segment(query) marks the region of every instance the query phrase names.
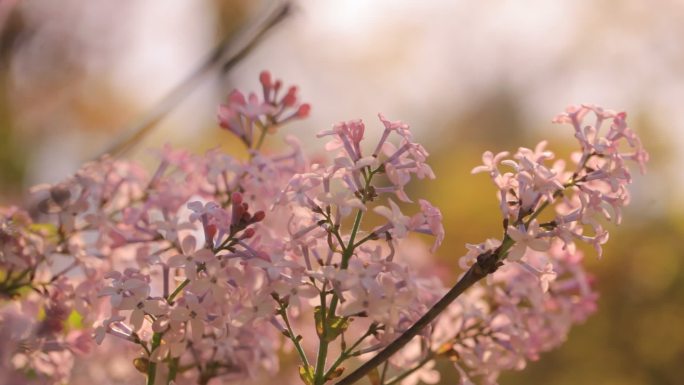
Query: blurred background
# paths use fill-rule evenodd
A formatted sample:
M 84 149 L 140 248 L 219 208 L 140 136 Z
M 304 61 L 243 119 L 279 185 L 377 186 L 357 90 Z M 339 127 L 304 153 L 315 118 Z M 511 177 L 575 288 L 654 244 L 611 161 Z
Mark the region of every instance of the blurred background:
M 380 130 L 377 112 L 410 123 L 418 138 L 432 154 L 431 162 L 439 179 L 415 187 L 414 195 L 422 194 L 443 210 L 448 238 L 437 256 L 454 267 L 466 244 L 498 236 L 499 220 L 495 195 L 486 177 L 469 175 L 484 150 L 514 150 L 548 138 L 557 154 L 567 154 L 575 146 L 570 128 L 550 124 L 551 118 L 570 104 L 591 103 L 628 112 L 630 125 L 638 131 L 652 157 L 647 176 L 636 176 L 632 206 L 625 214 L 625 223 L 612 231 L 604 260 L 587 259 L 601 295 L 599 313 L 572 331 L 567 344 L 530 365 L 525 371 L 505 374 L 501 384 L 599 384 L 612 385 L 681 384 L 684 359 L 684 206 L 681 197 L 684 192 L 684 109 L 684 2 L 677 0 L 557 0 L 401 1 L 395 0 L 295 1 L 292 12 L 233 67 L 221 70 L 233 47 L 238 47 L 277 3 L 229 0 L 58 1 L 0 0 L 0 205 L 21 203 L 26 189 L 35 183 L 54 182 L 75 171 L 82 162 L 93 159 L 151 120 L 149 134 L 120 156 L 150 161 L 148 149 L 166 142 L 201 152 L 228 140 L 215 121 L 216 107 L 233 87 L 257 91 L 259 71 L 268 69 L 287 84 L 299 84 L 303 100 L 313 102 L 311 118 L 282 130 L 310 144 L 311 154 L 320 150 L 313 134 L 339 120 L 364 118 L 369 131 Z M 213 51 L 221 53 L 215 62 L 206 60 Z

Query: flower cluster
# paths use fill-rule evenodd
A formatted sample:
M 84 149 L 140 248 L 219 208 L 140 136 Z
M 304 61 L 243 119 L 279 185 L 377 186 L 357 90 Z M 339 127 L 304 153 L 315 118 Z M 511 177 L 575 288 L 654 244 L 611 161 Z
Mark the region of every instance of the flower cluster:
M 260 372 L 277 370 L 277 338 L 264 338 L 279 333 L 272 325 L 276 304 L 272 297 L 274 281 L 267 272 L 271 257 L 264 243 L 274 248 L 279 235 L 258 231 L 277 192 L 293 173 L 301 169 L 304 157 L 296 140 L 288 138 L 293 150 L 271 156 L 252 151 L 248 160 L 240 160 L 214 149 L 199 157 L 167 146 L 157 153 L 159 164 L 150 177 L 139 165 L 106 158 L 85 165 L 73 176 L 55 185 L 42 185 L 32 189 L 37 222 L 17 208 L 1 209 L 0 289 L 3 296 L 21 305 L 4 309 L 0 321 L 11 336 L 0 370 L 9 378 L 30 376 L 47 383 L 60 383 L 68 380 L 75 353 L 88 350 L 90 342 L 137 346 L 135 368 L 161 383 L 176 376 L 176 383 L 206 383 L 213 378 L 245 378 Z M 298 105 L 298 113 L 287 120 L 305 116 L 309 105 L 299 105 L 294 87 L 278 102 L 275 97 L 280 86 L 279 80 L 271 87 L 261 115 L 235 104 L 230 107 L 235 115 L 268 123 L 266 130 L 281 120 L 281 112 Z M 31 323 L 14 322 L 20 316 L 35 320 Z M 261 80 L 269 80 L 265 72 Z
M 455 301 L 436 322 L 427 343 L 416 338 L 403 354 L 394 358 L 403 367 L 414 365 L 402 383 L 411 385 L 420 380 L 430 383 L 439 380 L 439 373 L 434 370 L 434 360 L 442 356 L 451 359 L 461 376 L 461 384 L 473 384 L 472 378 L 483 384 L 495 384 L 501 370 L 523 369 L 527 360 L 536 360 L 540 353 L 554 348 L 563 342 L 573 324 L 582 321 L 596 309 L 596 296 L 591 287 L 591 280 L 581 265 L 583 254 L 576 248 L 575 241 L 581 241 L 593 245 L 601 256 L 601 246 L 609 237 L 602 223 L 606 220 L 620 223 L 621 208 L 629 202 L 627 185 L 632 182 L 627 162 L 634 161 L 643 173 L 648 157 L 639 139 L 625 122 L 626 115 L 587 105 L 572 108 L 555 118 L 554 123 L 571 123 L 582 150 L 571 157 L 576 166 L 568 171 L 562 159 L 548 165 L 555 155 L 544 148 L 547 142 L 542 142 L 533 150 L 521 147 L 511 160 L 506 152 L 495 154 L 485 151 L 482 165 L 474 168 L 472 173 L 487 172 L 496 186 L 504 223 L 504 236 L 502 240 L 492 239 L 478 245 L 469 245 L 469 252 L 458 261 L 464 270 L 472 268 L 486 257 L 496 258 L 500 266 L 503 261 L 514 262 L 503 265 L 487 278 L 487 284 L 480 284 Z M 583 118 L 591 112 L 596 118 L 593 125 L 584 125 Z M 602 134 L 601 127 L 607 119 L 610 127 Z M 501 172 L 500 167 L 510 168 L 512 172 Z M 549 219 L 539 224 L 541 216 Z
M 134 163 L 106 158 L 87 164 L 67 181 L 33 188 L 34 205 L 28 212 L 15 208 L 0 208 L 0 335 L 7 343 L 0 351 L 0 384 L 87 382 L 82 376 L 96 376 L 85 360 L 73 360 L 78 353 L 105 358 L 107 353 L 129 356 L 128 365 L 101 364 L 107 375 L 96 378 L 100 383 L 131 383 L 143 372 L 149 384 L 193 384 L 252 379 L 263 373 L 277 374 L 282 353 L 294 350 L 299 360 L 299 377 L 305 385 L 322 385 L 340 380 L 350 358 L 367 359 L 407 332 L 447 292 L 430 258 L 445 238 L 441 212 L 426 200 L 409 198 L 406 187 L 414 179 L 436 178 L 427 162 L 428 152 L 414 139 L 409 125 L 379 115 L 378 142 L 364 143 L 366 127 L 362 120 L 343 121 L 319 133 L 331 155 L 329 161 L 309 162 L 294 136 L 284 139 L 290 148 L 274 154 L 261 149 L 266 136 L 284 124 L 307 117 L 311 106 L 299 102 L 296 87 L 286 88 L 265 71 L 261 75 L 262 96 L 233 91 L 218 112 L 219 123 L 247 147 L 245 160 L 213 149 L 201 156 L 166 147 L 156 153 L 160 163 L 150 175 Z M 471 246 L 460 262 L 464 270 L 475 268 L 485 256 L 495 256 L 495 267 L 511 260 L 454 302 L 440 317 L 389 360 L 378 384 L 437 382 L 434 360 L 440 358 L 452 359 L 465 385 L 474 380 L 493 385 L 502 370 L 517 369 L 563 341 L 570 327 L 593 312 L 596 298 L 573 243 L 578 240 L 600 246 L 607 238 L 600 216 L 620 222 L 620 208 L 629 202 L 625 185 L 630 182 L 627 159 L 643 165 L 648 158 L 634 133 L 625 125 L 625 115 L 585 106 L 570 109 L 555 120 L 573 124 L 582 152 L 572 157 L 578 167 L 567 172 L 563 163 L 546 164 L 554 156 L 541 145 L 534 150 L 522 148 L 509 160 L 506 153 L 483 155 L 484 165 L 472 170 L 488 172 L 498 189 L 505 230 L 503 238 Z M 411 235 L 426 234 L 435 237 L 430 250 Z M 583 126 L 582 119 L 590 111 L 598 118 L 594 126 Z M 609 132 L 601 136 L 601 123 L 610 119 Z M 545 209 L 553 210 L 552 220 L 541 222 Z
M 621 220 L 621 209 L 630 201 L 627 186 L 632 181 L 627 161 L 635 161 L 643 172 L 648 156 L 635 133 L 627 125 L 625 112 L 618 113 L 589 105 L 571 107 L 553 120 L 557 123 L 571 123 L 582 150 L 573 154 L 571 158 L 576 167 L 566 167 L 566 161 L 560 160 L 548 164 L 554 157 L 553 152 L 546 150 L 546 141 L 539 143 L 535 149 L 520 148 L 511 160 L 505 158 L 510 154 L 503 152 L 493 155 L 490 151 L 483 154 L 483 165 L 474 168 L 472 173 L 487 172 L 497 188 L 500 207 L 506 228 L 506 234 L 515 243 L 508 251 L 508 260 L 520 262 L 527 249 L 545 251 L 549 249 L 553 237 L 562 240 L 565 247 L 573 251 L 577 240 L 593 245 L 600 256 L 602 252 L 601 245 L 608 241 L 608 233 L 601 222 L 601 218 L 619 224 Z M 554 219 L 539 223 L 538 217 L 547 206 L 552 206 L 555 212 Z M 588 113 L 593 113 L 595 120 L 593 126 L 582 123 Z M 509 167 L 512 172 L 501 172 L 500 166 Z M 601 128 L 610 123 L 606 131 Z
M 258 148 L 261 144 L 266 132 L 274 132 L 277 127 L 294 120 L 308 117 L 311 108 L 308 103 L 300 104 L 297 96 L 298 88 L 294 86 L 289 87 L 284 95 L 280 95 L 283 86 L 281 80 L 274 80 L 269 72 L 263 71 L 260 76 L 263 96 L 261 100 L 255 93 L 251 93 L 246 97 L 240 90 L 235 90 L 229 94 L 227 103 L 219 106 L 218 113 L 218 118 L 221 126 L 240 138 L 249 149 L 255 142 Z M 255 129 L 260 131 L 259 139 L 255 138 Z

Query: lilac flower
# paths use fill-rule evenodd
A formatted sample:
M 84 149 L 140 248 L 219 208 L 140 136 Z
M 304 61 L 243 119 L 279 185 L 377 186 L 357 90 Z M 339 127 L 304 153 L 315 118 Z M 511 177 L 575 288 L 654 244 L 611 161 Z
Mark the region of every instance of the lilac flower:
M 187 292 L 183 297 L 178 306 L 172 309 L 169 315 L 170 321 L 185 322 L 189 326 L 191 331 L 190 336 L 193 341 L 200 341 L 203 335 L 205 328 L 205 321 L 207 318 L 207 312 L 201 301 L 195 296 Z
M 198 264 L 204 264 L 214 259 L 215 255 L 211 250 L 203 249 L 196 250 L 196 240 L 194 236 L 189 235 L 184 238 L 181 244 L 181 249 L 184 254 L 178 254 L 168 259 L 167 266 L 177 268 L 184 267 L 185 276 L 194 281 L 197 277 Z
M 410 226 L 411 219 L 403 214 L 397 204 L 390 199 L 388 199 L 390 207 L 382 206 L 378 206 L 373 209 L 374 212 L 382 216 L 388 220 L 388 226 L 393 230 L 392 232 L 395 237 L 402 238 L 406 236 Z
M 442 215 L 440 210 L 425 200 L 421 199 L 420 198 L 419 203 L 421 210 L 419 214 L 414 215 L 411 219 L 411 223 L 409 227 L 412 231 L 426 233 L 435 236 L 435 241 L 430 251 L 434 253 L 444 240 L 445 236 L 445 231 L 442 222 Z
M 242 92 L 235 90 L 229 95 L 227 103 L 219 106 L 217 115 L 221 126 L 240 138 L 250 149 L 255 142 L 255 129 L 264 130 L 268 128 L 273 131 L 279 125 L 287 123 L 293 120 L 306 118 L 310 112 L 310 104 L 299 104 L 297 95 L 298 87 L 290 87 L 284 96 L 278 100 L 277 94 L 281 87 L 281 82 L 272 80 L 270 73 L 264 71 L 260 78 L 264 95 L 261 101 L 255 93 L 250 93 L 246 99 Z
M 100 296 L 109 296 L 112 307 L 122 310 L 132 310 L 141 301 L 147 298 L 150 290 L 149 286 L 145 278 L 132 271 L 127 274 L 122 274 L 118 272 L 111 272 L 105 277 L 112 279 L 112 284 L 103 288 L 100 292 Z
M 515 242 L 515 244 L 509 251 L 507 258 L 512 261 L 519 261 L 524 255 L 528 248 L 537 251 L 544 251 L 548 250 L 550 246 L 550 242 L 546 239 L 540 237 L 540 230 L 537 221 L 532 221 L 528 227 L 521 226 L 521 228 L 509 227 L 507 233 Z

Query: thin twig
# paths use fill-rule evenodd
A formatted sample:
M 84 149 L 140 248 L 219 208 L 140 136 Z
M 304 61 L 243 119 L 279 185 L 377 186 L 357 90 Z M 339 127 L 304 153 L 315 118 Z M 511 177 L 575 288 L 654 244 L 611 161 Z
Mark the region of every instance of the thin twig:
M 190 94 L 200 83 L 204 76 L 218 65 L 220 73 L 225 74 L 245 57 L 263 38 L 270 30 L 282 21 L 290 14 L 291 5 L 288 0 L 280 3 L 264 17 L 256 23 L 248 23 L 255 26 L 240 33 L 236 43 L 232 44 L 232 34 L 225 35 L 210 52 L 197 68 L 192 72 L 153 107 L 134 121 L 129 128 L 125 130 L 125 136 L 99 156 L 107 155 L 118 156 L 126 152 L 151 132 L 154 127 L 176 106 Z M 220 64 L 223 57 L 227 57 L 226 63 Z
M 398 383 L 418 370 L 424 366 L 435 358 L 432 352 L 431 352 L 419 362 L 409 369 L 402 373 L 390 379 L 386 382 L 384 382 L 384 376 L 385 372 L 383 372 L 383 376 L 382 378 L 381 385 L 394 385 Z M 385 361 L 385 365 L 384 368 L 386 368 L 389 361 Z

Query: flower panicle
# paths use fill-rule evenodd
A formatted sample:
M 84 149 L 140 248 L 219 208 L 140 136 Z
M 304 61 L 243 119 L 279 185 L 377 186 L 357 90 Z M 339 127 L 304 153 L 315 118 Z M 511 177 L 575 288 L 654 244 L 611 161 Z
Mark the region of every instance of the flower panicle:
M 285 91 L 281 80 L 273 78 L 269 71 L 263 71 L 259 77 L 262 88 L 261 98 L 255 93 L 244 94 L 238 90 L 233 90 L 229 95 L 226 103 L 219 106 L 218 115 L 220 126 L 226 129 L 238 137 L 248 148 L 259 147 L 262 140 L 258 135 L 275 132 L 278 127 L 295 120 L 304 119 L 309 116 L 311 108 L 310 104 L 299 102 L 297 86 L 291 86 Z
M 238 137 L 250 151 L 249 159 L 238 159 L 215 148 L 200 156 L 166 146 L 154 153 L 159 163 L 150 176 L 136 163 L 106 157 L 85 165 L 75 174 L 60 183 L 33 188 L 34 209 L 0 208 L 0 300 L 11 305 L 0 308 L 0 335 L 6 342 L 12 368 L 0 362 L 0 376 L 13 379 L 30 372 L 51 383 L 68 383 L 77 354 L 127 354 L 121 346 L 135 346 L 137 353 L 125 376 L 130 383 L 142 371 L 149 383 L 205 384 L 212 380 L 246 380 L 261 372 L 277 373 L 284 346 L 291 346 L 301 362 L 299 375 L 306 384 L 321 385 L 341 379 L 348 361 L 355 357 L 364 360 L 401 338 L 447 293 L 432 255 L 445 240 L 442 211 L 424 199 L 411 200 L 406 189 L 413 180 L 435 179 L 425 148 L 415 140 L 409 124 L 379 115 L 380 124 L 367 126 L 362 120 L 342 121 L 319 133 L 332 159 L 313 162 L 304 156 L 300 142 L 294 137 L 284 138 L 288 148 L 274 155 L 260 150 L 265 136 L 283 125 L 309 116 L 310 104 L 300 102 L 297 86 L 286 87 L 266 70 L 260 74 L 261 94 L 232 91 L 217 113 L 220 126 Z M 584 105 L 570 108 L 553 121 L 573 126 L 581 150 L 568 163 L 555 159 L 544 143 L 509 154 L 485 152 L 473 173 L 486 172 L 495 184 L 504 222 L 504 237 L 469 246 L 459 265 L 468 272 L 485 257 L 497 258 L 485 284 L 478 284 L 451 304 L 444 313 L 389 359 L 387 373 L 405 385 L 438 382 L 435 359 L 448 359 L 454 364 L 462 384 L 494 384 L 500 371 L 517 369 L 563 341 L 571 326 L 582 321 L 596 309 L 596 295 L 574 242 L 587 242 L 599 249 L 609 238 L 603 222 L 621 220 L 621 208 L 630 202 L 627 186 L 632 180 L 628 164 L 636 162 L 642 170 L 649 157 L 626 121 L 626 114 Z M 431 248 L 423 244 L 414 234 L 433 236 Z M 377 128 L 379 140 L 368 144 L 366 134 Z

